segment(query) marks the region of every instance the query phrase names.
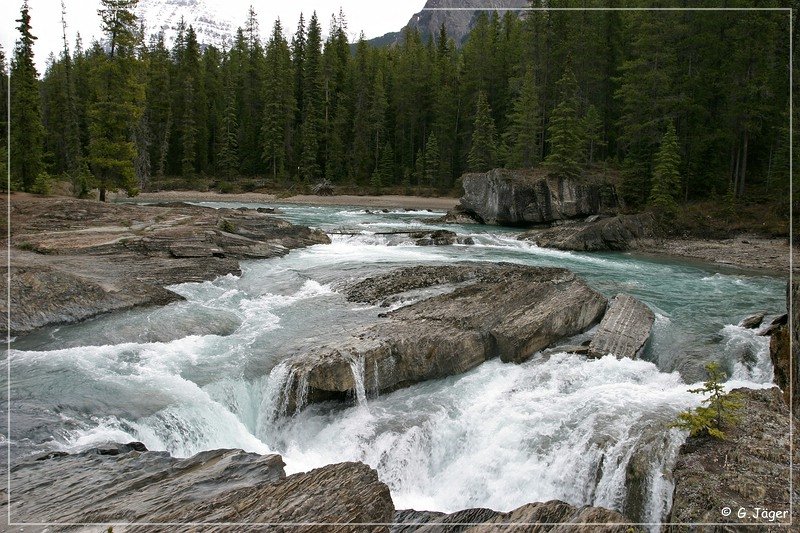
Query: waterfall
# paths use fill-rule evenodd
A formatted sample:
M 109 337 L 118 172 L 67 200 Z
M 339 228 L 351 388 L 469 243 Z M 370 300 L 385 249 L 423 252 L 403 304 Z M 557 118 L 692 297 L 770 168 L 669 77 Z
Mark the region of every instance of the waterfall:
M 350 362 L 350 366 L 354 381 L 354 391 L 356 396 L 357 404 L 360 406 L 367 406 L 367 397 L 365 385 L 365 357 L 362 355 L 351 355 Z

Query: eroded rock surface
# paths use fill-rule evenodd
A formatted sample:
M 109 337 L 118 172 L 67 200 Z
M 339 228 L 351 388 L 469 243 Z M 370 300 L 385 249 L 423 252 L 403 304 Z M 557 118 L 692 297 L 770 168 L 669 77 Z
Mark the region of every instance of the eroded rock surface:
M 787 283 L 787 310 L 791 306 L 792 315 L 779 318 L 765 330 L 771 335 L 770 342 L 770 354 L 774 369 L 774 381 L 783 391 L 785 401 L 793 406 L 793 413 L 800 413 L 800 282 L 795 282 L 791 284 Z M 789 319 L 792 325 L 790 335 Z
M 440 378 L 465 372 L 490 358 L 499 357 L 506 362 L 522 362 L 554 342 L 584 331 L 601 319 L 606 307 L 606 299 L 569 271 L 556 268 L 541 268 L 489 263 L 448 266 L 426 266 L 406 268 L 357 283 L 343 290 L 350 300 L 379 303 L 406 291 L 450 285 L 450 291 L 433 295 L 385 314 L 377 323 L 364 327 L 340 342 L 301 354 L 288 360 L 291 379 L 286 405 L 289 412 L 302 407 L 307 400 L 312 402 L 344 397 L 358 391 L 359 384 L 367 390 L 390 391 L 424 380 Z
M 73 199 L 16 198 L 12 195 L 11 214 L 12 233 L 11 282 L 11 324 L 7 323 L 5 304 L 0 309 L 0 330 L 10 330 L 13 335 L 22 334 L 44 326 L 75 322 L 103 313 L 144 305 L 161 305 L 181 298 L 163 287 L 174 283 L 205 281 L 229 273 L 239 273 L 239 259 L 266 258 L 284 255 L 292 249 L 330 241 L 324 233 L 295 225 L 255 210 L 213 209 L 183 204 L 168 206 L 141 206 L 130 204 L 112 204 Z M 0 283 L 0 290 L 6 292 L 5 277 Z
M 330 523 L 325 526 L 301 526 L 314 531 L 353 531 L 347 523 L 390 523 L 394 510 L 388 487 L 379 480 L 376 472 L 362 463 L 345 463 L 330 465 L 308 472 L 286 477 L 281 456 L 246 453 L 240 450 L 218 450 L 203 452 L 187 459 L 172 458 L 165 452 L 144 451 L 144 447 L 138 442 L 136 447 L 115 445 L 71 455 L 51 454 L 38 460 L 16 465 L 11 470 L 13 497 L 10 511 L 13 520 L 20 522 L 69 522 L 100 523 L 127 522 L 172 523 L 201 522 L 211 524 L 202 531 L 238 531 L 236 527 L 213 526 L 217 523 Z M 387 526 L 360 526 L 362 531 L 387 532 Z M 123 528 L 127 531 L 153 531 L 142 526 Z M 297 527 L 285 526 L 285 531 L 296 531 Z M 270 531 L 283 530 L 276 525 Z
M 521 234 L 520 239 L 530 240 L 543 247 L 572 251 L 624 251 L 636 247 L 636 242 L 641 239 L 653 237 L 654 233 L 655 220 L 651 213 L 643 213 L 634 215 L 623 215 L 601 218 L 594 216 L 584 221 L 567 223 L 544 230 L 535 230 Z
M 588 178 L 584 180 L 557 178 L 544 178 L 527 172 L 496 169 L 485 173 L 466 174 L 462 177 L 464 194 L 460 201 L 463 210 L 485 224 L 515 226 L 524 226 L 549 223 L 554 221 L 584 217 L 616 208 L 618 204 L 613 187 L 601 180 Z
M 800 501 L 800 443 L 795 430 L 794 455 L 794 471 L 790 473 L 789 411 L 777 388 L 762 390 L 738 389 L 745 399 L 740 421 L 735 428 L 725 428 L 726 439 L 690 438 L 681 448 L 673 473 L 674 485 L 673 506 L 667 521 L 671 524 L 664 529 L 671 532 L 754 531 L 753 524 L 758 524 L 757 531 L 789 531 L 785 524 L 789 524 L 790 474 L 794 479 L 794 502 Z M 781 516 L 753 516 L 757 508 L 787 512 Z M 724 526 L 682 526 L 689 523 L 720 523 L 731 524 Z M 732 509 L 731 516 L 724 516 L 721 511 L 726 507 Z M 746 510 L 743 518 L 738 517 L 739 508 Z
M 632 521 L 615 511 L 597 507 L 577 507 L 561 501 L 554 500 L 549 502 L 527 504 L 507 513 L 498 512 L 488 509 L 468 509 L 449 514 L 408 510 L 398 511 L 395 515 L 395 523 L 392 527 L 391 533 L 477 533 L 519 531 L 529 533 L 549 532 L 554 533 L 588 533 L 592 532 L 613 533 L 635 533 L 641 531 L 639 528 L 623 525 Z
M 655 315 L 649 307 L 632 296 L 625 294 L 619 294 L 613 299 L 594 336 L 589 346 L 589 355 L 595 357 L 601 357 L 605 355 L 612 354 L 618 357 L 636 358 L 648 340 L 655 320 Z

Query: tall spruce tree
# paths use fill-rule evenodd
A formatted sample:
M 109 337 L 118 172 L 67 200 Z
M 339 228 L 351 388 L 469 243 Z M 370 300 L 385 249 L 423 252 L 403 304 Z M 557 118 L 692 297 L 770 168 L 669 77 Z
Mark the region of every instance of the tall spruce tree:
M 238 173 L 240 164 L 238 152 L 238 134 L 239 128 L 237 114 L 236 94 L 234 90 L 234 86 L 232 81 L 229 76 L 226 86 L 226 105 L 221 125 L 220 140 L 220 148 L 217 157 L 217 169 L 220 174 L 227 178 L 233 177 Z
M 303 181 L 310 182 L 320 178 L 322 173 L 322 168 L 320 164 L 320 147 L 323 130 L 324 96 L 322 81 L 322 40 L 321 29 L 315 11 L 309 23 L 305 52 L 303 78 L 303 109 L 301 131 L 301 144 L 300 171 Z
M 519 93 L 514 102 L 510 118 L 510 125 L 504 136 L 507 151 L 505 165 L 509 168 L 531 168 L 541 160 L 540 139 L 543 134 L 541 126 L 541 118 L 538 94 L 538 88 L 535 83 L 534 74 L 532 68 L 527 68 Z
M 582 122 L 578 115 L 578 85 L 570 62 L 568 61 L 563 75 L 558 84 L 560 101 L 551 115 L 548 130 L 550 152 L 545 161 L 551 175 L 567 178 L 574 178 L 579 176 L 582 171 L 583 148 L 584 136 L 582 129 Z
M 283 35 L 280 21 L 276 21 L 266 50 L 266 61 L 267 69 L 265 82 L 264 111 L 261 135 L 263 147 L 262 159 L 269 167 L 273 180 L 286 180 L 287 154 L 295 112 L 295 106 L 293 86 L 293 75 L 290 48 Z
M 137 37 L 136 17 L 134 11 L 139 0 L 101 0 L 101 8 L 98 12 L 102 20 L 102 29 L 108 40 L 108 52 L 99 57 L 93 67 L 92 78 L 95 94 L 89 110 L 89 128 L 90 132 L 89 161 L 100 192 L 99 199 L 105 202 L 107 190 L 125 189 L 131 195 L 137 194 L 134 167 L 136 150 L 132 137 L 132 132 L 143 111 L 144 87 L 140 82 L 138 70 L 139 66 L 135 56 Z
M 495 124 L 492 115 L 485 91 L 480 91 L 478 95 L 471 146 L 468 157 L 468 166 L 470 171 L 477 172 L 485 172 L 495 167 L 497 163 L 498 148 Z
M 431 187 L 436 187 L 441 186 L 441 156 L 438 139 L 436 137 L 435 133 L 431 133 L 426 143 L 424 155 L 425 171 L 424 170 L 426 184 Z
M 674 217 L 678 208 L 677 199 L 681 193 L 680 158 L 678 141 L 674 124 L 669 123 L 654 161 L 652 185 L 649 201 L 650 205 L 662 214 L 668 217 Z
M 17 40 L 11 65 L 10 79 L 11 89 L 11 141 L 11 189 L 31 190 L 36 180 L 44 170 L 43 157 L 43 145 L 45 133 L 42 121 L 42 113 L 37 71 L 34 62 L 33 46 L 36 38 L 32 33 L 30 12 L 27 0 L 22 5 L 18 29 L 20 36 Z

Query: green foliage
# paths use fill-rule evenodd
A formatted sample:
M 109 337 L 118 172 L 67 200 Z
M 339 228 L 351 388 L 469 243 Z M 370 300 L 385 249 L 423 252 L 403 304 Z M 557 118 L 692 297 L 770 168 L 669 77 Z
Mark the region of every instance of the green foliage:
M 551 175 L 567 178 L 579 177 L 582 171 L 583 147 L 585 136 L 583 129 L 583 124 L 578 115 L 578 91 L 577 80 L 572 70 L 571 63 L 567 62 L 564 73 L 558 84 L 560 96 L 560 101 L 551 115 L 548 133 L 550 140 L 550 152 L 544 161 Z
M 227 233 L 235 233 L 237 229 L 236 225 L 228 219 L 222 218 L 219 223 L 219 228 L 223 231 Z
M 443 189 L 454 186 L 464 170 L 499 166 L 530 168 L 546 157 L 550 173 L 575 177 L 600 159 L 622 170 L 618 193 L 630 208 L 645 207 L 653 195 L 666 201 L 654 172 L 663 134 L 670 122 L 679 126 L 681 194 L 690 200 L 725 194 L 729 182 L 738 207 L 762 197 L 786 198 L 789 165 L 788 104 L 788 22 L 781 12 L 534 11 L 521 18 L 514 13 L 481 13 L 469 35 L 457 44 L 442 26 L 433 36 L 408 28 L 393 47 L 374 47 L 361 38 L 351 53 L 343 14 L 335 15 L 324 38 L 317 18 L 301 19 L 289 44 L 276 25 L 263 46 L 252 9 L 227 50 L 199 44 L 193 27 L 181 23 L 175 43 L 169 49 L 162 35 L 149 36 L 147 47 L 133 12 L 134 0 L 105 0 L 101 7 L 107 49 L 97 43 L 85 51 L 79 41 L 52 60 L 40 82 L 33 64 L 30 16 L 20 17 L 21 36 L 12 58 L 12 172 L 15 188 L 30 188 L 47 160 L 48 172 L 76 177 L 86 163 L 94 174 L 92 187 L 115 188 L 145 185 L 148 176 L 187 176 L 170 182 L 202 188 L 205 176 L 232 181 L 240 176 L 268 176 L 276 183 L 328 181 L 367 186 L 376 172 L 382 186 L 431 184 Z M 380 169 L 387 142 L 392 149 L 391 170 Z M 604 7 L 600 0 L 589 0 L 584 7 Z M 555 2 L 552 6 L 572 6 L 572 2 Z
M 495 124 L 491 114 L 491 110 L 488 102 L 486 93 L 482 91 L 478 93 L 475 119 L 471 145 L 468 158 L 468 167 L 470 171 L 477 172 L 484 172 L 493 168 L 497 165 L 498 145 Z
M 725 394 L 722 382 L 727 378 L 716 362 L 711 362 L 706 365 L 708 379 L 704 383 L 703 387 L 689 390 L 689 392 L 706 395 L 700 407 L 679 413 L 678 418 L 671 426 L 690 431 L 690 436 L 709 436 L 719 439 L 725 439 L 724 429 L 733 428 L 740 420 L 738 412 L 743 405 L 741 395 L 733 392 Z
M 679 170 L 680 164 L 680 156 L 678 152 L 678 142 L 674 124 L 670 123 L 662 139 L 661 145 L 655 158 L 654 165 L 651 191 L 649 201 L 651 206 L 663 215 L 669 218 L 674 218 L 678 208 L 677 199 L 680 195 L 681 183 L 681 178 Z
M 144 87 L 139 78 L 139 64 L 135 56 L 135 47 L 137 40 L 136 18 L 131 10 L 136 7 L 137 0 L 101 0 L 100 16 L 103 22 L 103 29 L 109 40 L 109 53 L 100 53 L 94 58 L 91 73 L 94 95 L 88 111 L 90 141 L 88 149 L 88 159 L 100 191 L 100 199 L 105 200 L 105 190 L 125 189 L 129 194 L 134 194 L 137 188 L 133 163 L 137 153 L 135 145 L 131 139 L 131 134 L 143 111 Z
M 35 181 L 44 169 L 43 160 L 43 145 L 45 134 L 42 118 L 40 95 L 37 81 L 38 75 L 35 67 L 33 49 L 36 38 L 32 33 L 31 18 L 27 0 L 22 3 L 20 19 L 17 19 L 20 36 L 16 44 L 11 64 L 10 80 L 11 86 L 11 139 L 11 187 L 16 190 L 31 190 Z
M 535 83 L 533 68 L 528 68 L 518 95 L 514 102 L 510 118 L 510 125 L 504 136 L 507 152 L 505 160 L 506 168 L 531 168 L 541 160 L 541 148 L 540 141 L 542 137 L 540 108 L 538 96 L 538 88 Z
M 30 188 L 30 192 L 37 194 L 48 196 L 51 192 L 52 177 L 45 171 L 41 171 Z

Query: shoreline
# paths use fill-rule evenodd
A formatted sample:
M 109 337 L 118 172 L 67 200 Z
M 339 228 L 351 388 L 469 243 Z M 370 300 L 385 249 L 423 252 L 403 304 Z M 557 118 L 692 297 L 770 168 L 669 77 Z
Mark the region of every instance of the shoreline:
M 441 197 L 428 197 L 397 195 L 368 196 L 346 195 L 329 196 L 299 195 L 283 198 L 273 194 L 251 193 L 223 194 L 212 192 L 180 191 L 165 191 L 152 193 L 142 193 L 135 197 L 128 200 L 151 202 L 169 202 L 173 201 L 196 202 L 231 202 L 336 206 L 349 206 L 424 210 L 428 209 L 446 211 L 452 209 L 459 204 L 459 198 Z M 116 197 L 117 200 L 128 199 L 124 197 Z

